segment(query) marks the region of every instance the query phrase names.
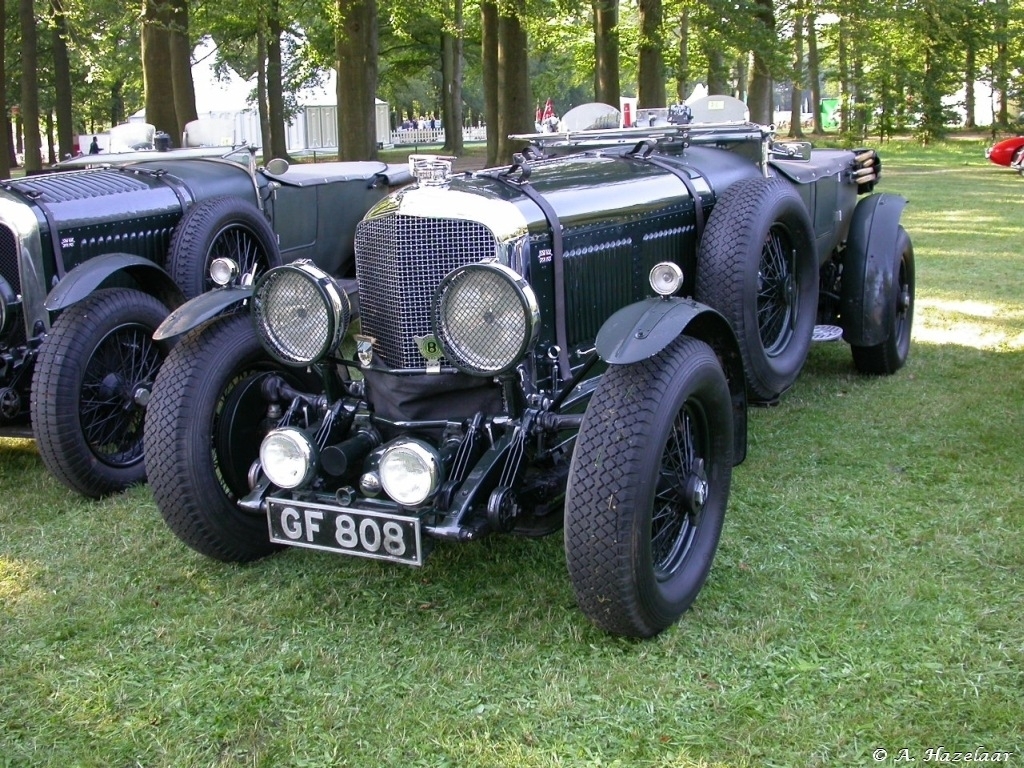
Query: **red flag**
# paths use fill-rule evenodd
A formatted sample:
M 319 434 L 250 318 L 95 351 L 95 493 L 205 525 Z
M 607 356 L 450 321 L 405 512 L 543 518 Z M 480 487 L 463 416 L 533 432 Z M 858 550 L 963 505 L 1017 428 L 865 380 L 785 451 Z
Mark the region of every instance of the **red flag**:
M 542 118 L 541 119 L 542 122 L 554 117 L 554 111 L 552 99 L 549 97 L 546 101 Z

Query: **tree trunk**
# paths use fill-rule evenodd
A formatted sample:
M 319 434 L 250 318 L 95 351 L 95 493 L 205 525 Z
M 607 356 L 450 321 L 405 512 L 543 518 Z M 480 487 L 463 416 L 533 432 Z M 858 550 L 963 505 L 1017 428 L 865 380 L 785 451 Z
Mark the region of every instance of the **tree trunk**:
M 498 27 L 498 85 L 499 129 L 498 162 L 509 161 L 514 152 L 521 148 L 521 142 L 516 142 L 508 138 L 510 134 L 532 133 L 535 129 L 534 121 L 535 115 L 530 92 L 527 49 L 527 34 L 523 23 L 525 19 L 525 0 L 514 0 L 499 10 Z
M 1008 48 L 1007 44 L 1008 30 L 1009 4 L 1007 0 L 997 0 L 997 9 L 995 13 L 995 25 L 996 53 L 993 69 L 993 89 L 999 96 L 999 106 L 995 119 L 995 123 L 1004 128 L 1009 125 L 1009 75 Z
M 144 89 L 145 93 L 144 101 L 146 121 L 161 131 L 173 136 L 177 130 L 178 121 L 175 113 L 169 32 L 170 22 L 168 6 L 160 0 L 144 0 L 142 33 L 141 38 Z
M 280 16 L 280 6 L 277 0 L 272 0 L 269 10 L 268 19 L 267 52 L 267 74 L 266 78 L 271 157 L 289 159 L 286 137 L 282 57 L 281 45 L 282 27 Z M 342 103 L 339 98 L 339 112 Z M 339 89 L 341 80 L 339 76 Z M 343 4 L 344 0 L 338 1 Z
M 850 88 L 848 42 L 847 36 L 849 27 L 849 23 L 840 16 L 838 24 L 838 72 L 840 84 L 840 119 L 839 132 L 845 134 L 850 130 L 851 103 L 852 97 Z
M 267 106 L 268 96 L 266 69 L 267 54 L 266 29 L 263 18 L 261 19 L 257 31 L 257 108 L 260 127 L 263 159 L 264 163 L 269 162 L 273 157 L 271 149 L 271 133 L 269 111 Z
M 445 140 L 443 151 L 456 156 L 463 154 L 464 149 L 462 128 L 463 122 L 462 98 L 464 25 L 463 14 L 463 0 L 454 0 L 452 11 L 452 23 L 454 34 L 445 32 L 442 36 L 442 123 L 445 133 Z
M 965 109 L 966 113 L 964 127 L 970 130 L 976 130 L 975 114 L 976 104 L 975 83 L 977 76 L 976 54 L 973 41 L 967 45 L 965 64 Z
M 676 74 L 677 85 L 676 94 L 678 102 L 682 103 L 688 98 L 690 91 L 690 68 L 688 51 L 689 41 L 689 8 L 683 7 L 680 12 L 679 23 L 679 33 L 680 37 L 678 49 L 679 58 Z
M 67 27 L 66 18 L 60 0 L 52 0 L 51 7 L 53 21 L 52 34 L 55 104 L 57 127 L 57 142 L 62 158 L 72 156 L 75 130 L 73 119 L 72 90 L 70 68 L 66 41 L 67 35 Z
M 499 94 L 498 75 L 498 12 L 496 3 L 485 0 L 481 2 L 481 36 L 484 103 L 484 120 L 486 128 L 487 150 L 487 166 L 497 165 L 499 148 L 499 113 L 498 98 Z
M 811 110 L 813 114 L 813 133 L 818 134 L 824 133 L 823 123 L 821 115 L 821 99 L 819 61 L 816 32 L 816 17 L 811 8 L 806 18 L 808 57 L 808 69 L 807 78 L 810 88 Z
M 618 110 L 620 103 L 619 58 L 618 0 L 592 0 L 594 23 L 595 57 L 595 101 L 613 106 Z
M 9 179 L 11 174 L 12 156 L 12 140 L 5 89 L 0 88 L 0 179 Z M 5 55 L 6 51 L 6 15 L 5 0 L 0 0 L 0 83 L 6 83 Z
M 773 81 L 770 62 L 776 43 L 775 21 L 772 0 L 756 0 L 755 18 L 764 28 L 757 37 L 763 41 L 755 47 L 753 52 L 747 102 L 750 113 L 750 118 L 754 123 L 771 124 L 773 114 Z
M 339 22 L 336 34 L 339 160 L 370 160 L 377 158 L 377 144 L 375 126 L 375 104 L 377 80 L 378 31 L 376 0 L 338 0 Z
M 666 97 L 664 77 L 664 66 L 662 52 L 664 43 L 662 25 L 663 17 L 662 0 L 639 0 L 638 6 L 640 22 L 640 37 L 638 55 L 638 107 L 655 108 L 666 106 Z
M 174 96 L 174 105 L 177 124 L 177 134 L 172 136 L 174 146 L 181 146 L 186 124 L 197 119 L 195 92 L 191 67 L 192 46 L 190 42 L 188 8 L 187 0 L 171 0 L 171 26 L 168 33 L 169 52 L 171 63 L 171 77 Z
M 802 127 L 802 108 L 804 76 L 804 69 L 803 62 L 804 54 L 803 37 L 804 17 L 802 13 L 802 3 L 798 3 L 794 20 L 793 42 L 794 50 L 794 62 L 792 82 L 790 127 L 789 136 L 793 138 L 804 138 Z
M 707 86 L 709 95 L 720 95 L 729 94 L 731 90 L 728 80 L 728 69 L 725 62 L 724 56 L 719 48 L 713 44 L 706 46 L 706 54 L 708 62 Z
M 24 128 L 24 168 L 26 172 L 38 171 L 42 169 L 41 155 L 40 114 L 39 115 L 37 60 L 38 52 L 36 26 L 33 0 L 19 0 L 19 18 L 22 38 L 20 54 L 22 63 L 21 98 L 21 117 Z

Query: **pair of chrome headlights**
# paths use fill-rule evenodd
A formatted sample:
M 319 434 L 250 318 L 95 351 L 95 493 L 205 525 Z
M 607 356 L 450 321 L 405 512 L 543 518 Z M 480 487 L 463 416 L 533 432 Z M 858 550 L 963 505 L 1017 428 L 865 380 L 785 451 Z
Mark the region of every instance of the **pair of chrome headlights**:
M 366 496 L 377 496 L 382 489 L 393 501 L 405 506 L 417 506 L 431 497 L 437 490 L 443 479 L 443 465 L 439 454 L 429 443 L 413 438 L 397 438 L 380 449 L 374 468 L 362 474 L 359 487 Z M 304 488 L 314 477 L 319 463 L 317 446 L 306 432 L 292 426 L 270 430 L 260 446 L 260 461 L 264 472 L 273 484 L 284 489 Z
M 527 282 L 512 269 L 496 263 L 476 263 L 456 268 L 444 278 L 435 293 L 431 309 L 432 330 L 444 355 L 454 367 L 471 375 L 490 376 L 502 374 L 515 367 L 536 342 L 540 321 L 540 313 L 535 294 Z M 256 284 L 252 305 L 257 330 L 266 349 L 274 358 L 288 365 L 305 366 L 320 360 L 336 349 L 347 331 L 352 312 L 348 296 L 327 273 L 308 261 L 301 261 L 269 270 Z

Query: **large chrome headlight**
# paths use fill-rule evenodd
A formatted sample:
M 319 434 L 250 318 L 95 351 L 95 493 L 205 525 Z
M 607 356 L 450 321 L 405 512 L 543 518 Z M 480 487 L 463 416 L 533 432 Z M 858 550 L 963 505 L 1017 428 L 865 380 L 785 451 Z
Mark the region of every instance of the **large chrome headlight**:
M 379 478 L 384 491 L 390 498 L 402 505 L 415 506 L 430 498 L 436 491 L 442 481 L 442 464 L 438 452 L 427 443 L 413 438 L 400 438 L 385 447 L 381 454 L 378 466 Z
M 273 429 L 264 438 L 260 447 L 260 461 L 264 472 L 273 484 L 284 489 L 291 489 L 303 486 L 311 480 L 315 474 L 317 459 L 317 450 L 315 444 L 302 431 L 292 427 Z
M 435 294 L 432 310 L 433 331 L 445 355 L 454 366 L 467 373 L 478 375 L 495 375 L 509 370 L 517 364 L 537 340 L 540 315 L 535 294 L 527 282 L 513 270 L 497 263 L 477 263 L 456 268 L 444 278 Z
M 351 306 L 347 295 L 327 273 L 308 261 L 298 261 L 268 271 L 260 278 L 254 290 L 252 309 L 256 327 L 265 348 L 273 357 L 285 364 L 303 366 L 321 359 L 336 348 L 346 333 L 351 316 Z

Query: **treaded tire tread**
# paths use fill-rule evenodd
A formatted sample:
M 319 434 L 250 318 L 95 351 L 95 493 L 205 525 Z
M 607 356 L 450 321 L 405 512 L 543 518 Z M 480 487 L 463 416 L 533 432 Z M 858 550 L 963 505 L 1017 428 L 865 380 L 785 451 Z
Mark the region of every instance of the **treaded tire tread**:
M 55 321 L 41 348 L 34 368 L 30 403 L 32 424 L 38 450 L 46 468 L 68 487 L 88 497 L 98 498 L 146 481 L 145 465 L 141 453 L 137 462 L 127 467 L 114 467 L 104 463 L 93 453 L 82 430 L 80 419 L 80 404 L 84 373 L 89 361 L 84 355 L 93 353 L 97 344 L 117 326 L 134 322 L 155 331 L 169 311 L 159 300 L 138 290 L 123 288 L 109 288 L 98 290 L 62 312 Z
M 165 522 L 184 543 L 204 555 L 224 562 L 245 562 L 271 554 L 279 548 L 269 541 L 266 520 L 259 515 L 245 515 L 227 495 L 216 477 L 212 449 L 214 410 L 225 385 L 239 370 L 264 356 L 249 314 L 244 313 L 226 316 L 190 332 L 174 348 L 161 369 L 146 416 L 146 462 L 154 498 Z
M 655 357 L 628 366 L 610 366 L 591 399 L 575 447 L 566 494 L 565 547 L 568 568 L 579 607 L 597 626 L 613 634 L 650 638 L 676 621 L 693 601 L 708 575 L 723 523 L 731 476 L 733 448 L 732 416 L 727 381 L 713 350 L 704 342 L 683 335 Z M 637 509 L 645 502 L 645 472 L 650 471 L 648 446 L 659 422 L 659 403 L 677 396 L 679 387 L 693 385 L 694 377 L 705 396 L 715 461 L 710 469 L 711 492 L 693 555 L 681 568 L 687 572 L 677 576 L 686 583 L 685 592 L 670 605 L 663 605 L 651 591 L 652 566 L 639 562 L 644 537 L 650 538 L 650 509 Z M 660 445 L 656 457 L 665 449 Z
M 811 344 L 817 307 L 818 277 L 812 226 L 804 204 L 796 191 L 785 180 L 758 178 L 740 180 L 728 188 L 712 210 L 698 252 L 694 298 L 722 312 L 733 328 L 739 342 L 749 392 L 755 400 L 772 401 L 793 384 L 802 368 Z M 796 327 L 786 349 L 771 358 L 765 352 L 757 324 L 756 281 L 765 236 L 772 223 L 785 217 L 797 251 L 797 267 L 800 292 Z

